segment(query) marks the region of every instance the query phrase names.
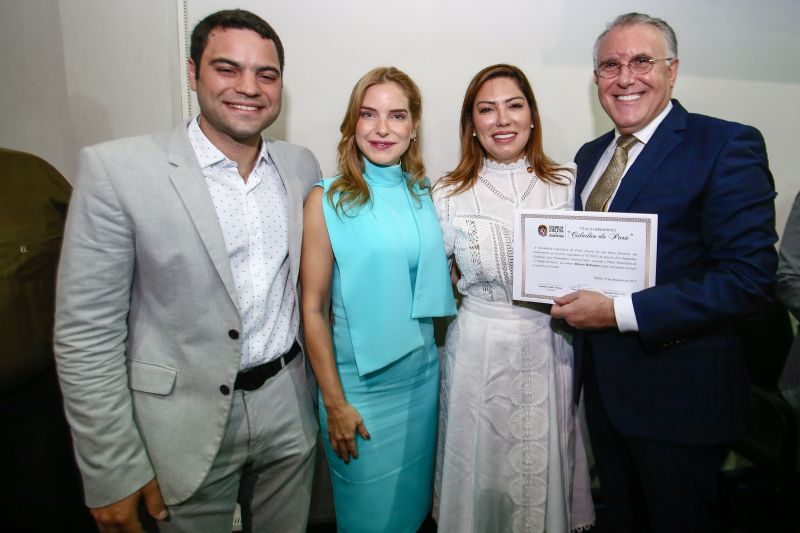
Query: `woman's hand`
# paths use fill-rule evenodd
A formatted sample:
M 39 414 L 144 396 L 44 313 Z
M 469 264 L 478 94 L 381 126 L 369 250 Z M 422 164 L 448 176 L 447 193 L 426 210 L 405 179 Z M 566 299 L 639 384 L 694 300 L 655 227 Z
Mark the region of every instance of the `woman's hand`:
M 328 436 L 333 450 L 346 464 L 349 463 L 350 457 L 357 458 L 358 454 L 357 446 L 355 441 L 356 431 L 364 440 L 369 440 L 370 436 L 364 424 L 361 416 L 353 406 L 345 402 L 341 406 L 329 409 L 327 409 L 327 424 Z

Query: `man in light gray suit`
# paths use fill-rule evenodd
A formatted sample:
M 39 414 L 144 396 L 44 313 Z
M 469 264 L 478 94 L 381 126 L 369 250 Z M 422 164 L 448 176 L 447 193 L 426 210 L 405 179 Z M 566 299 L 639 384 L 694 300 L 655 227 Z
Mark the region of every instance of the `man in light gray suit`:
M 241 504 L 244 530 L 305 532 L 318 431 L 297 338 L 299 323 L 297 285 L 304 196 L 321 175 L 318 163 L 308 149 L 261 137 L 280 112 L 284 53 L 279 37 L 265 21 L 247 11 L 233 10 L 214 13 L 199 23 L 192 34 L 190 77 L 200 105 L 200 115 L 170 132 L 110 142 L 85 149 L 68 217 L 59 272 L 56 310 L 55 345 L 59 374 L 89 506 L 102 531 L 141 531 L 137 510 L 142 503 L 162 531 L 230 532 L 236 501 Z

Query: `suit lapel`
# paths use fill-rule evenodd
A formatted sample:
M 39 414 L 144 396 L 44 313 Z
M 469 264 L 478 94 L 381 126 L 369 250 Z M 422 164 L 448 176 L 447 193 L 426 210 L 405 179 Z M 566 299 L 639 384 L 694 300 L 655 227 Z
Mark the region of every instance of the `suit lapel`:
M 658 170 L 664 160 L 681 141 L 683 137 L 679 130 L 685 129 L 687 113 L 677 101 L 673 101 L 673 108 L 664 119 L 622 180 L 615 196 L 609 207 L 609 211 L 620 212 L 628 211 L 631 205 L 644 185 L 650 180 L 659 175 Z
M 613 137 L 614 133 L 613 130 L 590 143 L 594 146 L 587 146 L 588 153 L 585 157 L 576 157 L 576 163 L 578 166 L 578 174 L 576 183 L 575 204 L 576 210 L 583 210 L 581 194 L 603 153 Z
M 288 217 L 288 252 L 290 263 L 290 270 L 292 278 L 292 283 L 296 286 L 298 279 L 300 256 L 303 221 L 302 207 L 303 203 L 303 195 L 296 177 L 295 166 L 277 142 L 264 138 L 269 156 L 276 167 L 286 190 L 288 203 L 287 209 Z
M 212 199 L 193 149 L 186 133 L 186 124 L 181 124 L 171 135 L 168 158 L 172 168 L 169 175 L 191 218 L 216 270 L 234 305 L 239 309 L 237 296 L 229 258 L 221 229 Z

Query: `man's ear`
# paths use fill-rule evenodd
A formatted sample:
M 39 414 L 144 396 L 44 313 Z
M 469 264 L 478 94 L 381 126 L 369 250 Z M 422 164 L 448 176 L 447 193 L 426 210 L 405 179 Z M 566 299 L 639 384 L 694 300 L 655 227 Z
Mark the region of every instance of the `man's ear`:
M 676 80 L 678 72 L 679 66 L 679 59 L 675 58 L 670 64 L 668 69 L 670 85 L 671 88 L 674 87 Z
M 191 90 L 196 92 L 196 76 L 197 72 L 196 67 L 193 60 L 189 59 L 187 63 L 187 71 Z

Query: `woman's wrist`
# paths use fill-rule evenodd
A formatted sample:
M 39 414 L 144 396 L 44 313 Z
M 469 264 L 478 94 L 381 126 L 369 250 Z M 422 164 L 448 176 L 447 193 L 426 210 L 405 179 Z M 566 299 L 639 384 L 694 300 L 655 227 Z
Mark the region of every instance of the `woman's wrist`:
M 346 407 L 348 403 L 343 396 L 339 395 L 339 397 L 331 398 L 330 400 L 326 399 L 323 393 L 323 403 L 327 412 L 329 413 L 333 412 L 338 411 Z

